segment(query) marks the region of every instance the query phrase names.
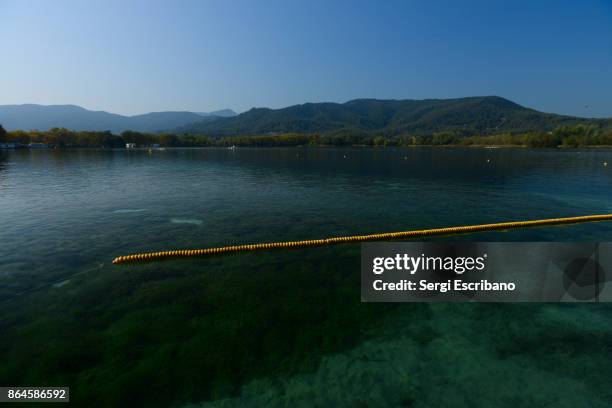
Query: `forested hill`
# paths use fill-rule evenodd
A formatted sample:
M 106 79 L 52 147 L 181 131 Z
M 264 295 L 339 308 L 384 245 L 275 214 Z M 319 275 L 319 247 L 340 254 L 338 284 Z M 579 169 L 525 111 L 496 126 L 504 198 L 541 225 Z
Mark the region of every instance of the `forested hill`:
M 560 126 L 579 123 L 591 123 L 598 126 L 607 127 L 612 125 L 612 119 L 588 119 L 544 113 L 524 107 L 506 99 L 494 96 L 452 99 L 397 100 L 356 99 L 342 104 L 334 103 L 309 103 L 287 107 L 282 109 L 255 108 L 234 117 L 210 119 L 183 126 L 176 129 L 178 133 L 202 134 L 214 136 L 266 134 L 290 132 L 341 134 L 347 132 L 375 132 L 385 136 L 391 136 L 407 134 L 418 135 L 428 135 L 439 132 L 452 131 L 461 135 L 487 134 L 510 132 L 548 131 Z
M 590 124 L 598 128 L 612 128 L 612 119 L 587 119 L 539 112 L 522 106 L 501 97 L 488 96 L 452 99 L 396 100 L 358 99 L 343 103 L 309 103 L 278 109 L 254 108 L 237 116 L 231 109 L 208 113 L 180 112 L 156 112 L 140 115 L 126 116 L 100 111 L 92 111 L 73 105 L 0 105 L 0 123 L 6 130 L 45 130 L 57 127 L 73 130 L 122 132 L 128 130 L 143 132 L 171 132 L 177 134 L 205 135 L 211 137 L 292 133 L 319 134 L 327 136 L 382 136 L 392 138 L 398 136 L 430 136 L 437 133 L 450 132 L 456 137 L 508 133 L 515 134 L 538 131 L 549 131 L 565 125 Z

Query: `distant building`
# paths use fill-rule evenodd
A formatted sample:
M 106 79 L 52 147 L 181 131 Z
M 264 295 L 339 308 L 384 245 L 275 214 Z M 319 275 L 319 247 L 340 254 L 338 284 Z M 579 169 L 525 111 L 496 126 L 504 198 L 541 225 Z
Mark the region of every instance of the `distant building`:
M 160 144 L 152 144 L 152 145 L 151 147 L 156 149 L 160 148 Z
M 44 143 L 30 143 L 29 146 L 32 149 L 43 149 L 48 148 L 48 145 Z
M 14 143 L 0 143 L 0 149 L 12 149 L 16 148 L 16 144 Z
M 126 143 L 125 147 L 127 148 L 125 149 L 132 149 L 136 148 L 136 144 L 134 143 Z

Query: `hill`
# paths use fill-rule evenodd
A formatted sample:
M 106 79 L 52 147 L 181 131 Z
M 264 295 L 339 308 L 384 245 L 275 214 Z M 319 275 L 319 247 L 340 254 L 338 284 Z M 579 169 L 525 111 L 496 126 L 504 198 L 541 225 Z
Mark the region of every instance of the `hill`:
M 203 120 L 203 114 L 210 118 L 216 118 L 215 113 L 201 114 L 190 112 L 155 112 L 132 116 L 127 116 L 100 111 L 91 111 L 75 105 L 47 105 L 25 104 L 23 105 L 0 105 L 0 122 L 6 130 L 47 130 L 54 127 L 62 127 L 73 130 L 80 130 L 101 131 L 108 130 L 117 133 L 127 130 L 134 130 L 144 132 L 153 132 L 170 129 Z M 218 116 L 231 116 L 232 110 L 218 111 Z
M 197 112 L 197 114 L 206 117 L 212 117 L 210 116 L 217 117 L 232 117 L 237 115 L 238 114 L 234 111 L 230 109 L 221 109 L 223 110 L 219 110 L 211 112 Z
M 612 119 L 589 119 L 545 113 L 530 109 L 503 98 L 494 96 L 450 99 L 402 100 L 357 99 L 344 103 L 307 103 L 279 109 L 255 108 L 238 115 L 229 109 L 207 113 L 201 112 L 154 112 L 141 115 L 127 116 L 100 111 L 91 111 L 75 105 L 0 105 L 0 123 L 8 130 L 45 130 L 55 127 L 62 127 L 73 130 L 103 131 L 108 130 L 117 133 L 127 130 L 146 132 L 172 131 L 176 133 L 213 136 L 265 135 L 283 133 L 316 133 L 329 136 L 370 134 L 391 137 L 402 135 L 430 135 L 441 132 L 452 132 L 458 136 L 465 136 L 504 133 L 521 133 L 533 131 L 549 131 L 563 125 L 590 124 L 600 127 L 612 127 Z
M 179 133 L 200 134 L 216 136 L 283 133 L 288 132 L 309 133 L 375 132 L 387 136 L 406 134 L 426 135 L 444 131 L 454 131 L 463 135 L 486 134 L 508 132 L 548 131 L 559 126 L 580 123 L 591 123 L 602 126 L 611 126 L 612 122 L 608 119 L 589 119 L 545 113 L 524 107 L 506 99 L 494 96 L 449 99 L 399 100 L 357 99 L 342 104 L 334 103 L 308 103 L 279 109 L 255 108 L 233 117 L 201 121 L 177 128 Z

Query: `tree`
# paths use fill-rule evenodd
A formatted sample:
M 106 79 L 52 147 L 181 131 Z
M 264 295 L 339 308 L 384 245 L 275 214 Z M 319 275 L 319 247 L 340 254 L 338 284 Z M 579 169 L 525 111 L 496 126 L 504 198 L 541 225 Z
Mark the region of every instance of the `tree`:
M 376 136 L 373 142 L 375 146 L 386 146 L 387 142 L 387 140 L 385 137 L 381 136 Z
M 0 143 L 4 143 L 7 142 L 7 133 L 6 131 L 0 123 Z
M 437 145 L 447 145 L 454 144 L 458 143 L 458 139 L 454 132 L 448 131 L 443 131 L 445 132 L 440 132 L 436 133 L 433 135 L 432 144 Z
M 177 145 L 179 141 L 177 136 L 173 134 L 164 134 L 166 133 L 159 135 L 158 139 L 159 143 L 163 146 L 175 146 Z

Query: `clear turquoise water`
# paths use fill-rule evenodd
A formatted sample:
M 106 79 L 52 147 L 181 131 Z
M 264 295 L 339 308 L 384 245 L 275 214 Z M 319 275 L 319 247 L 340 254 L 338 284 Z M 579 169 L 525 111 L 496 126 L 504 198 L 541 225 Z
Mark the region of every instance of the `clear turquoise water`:
M 307 239 L 338 235 L 612 212 L 612 168 L 602 162 L 612 162 L 611 150 L 462 149 L 458 148 L 371 149 L 293 149 L 182 149 L 161 151 L 85 150 L 0 152 L 0 357 L 0 383 L 22 385 L 70 385 L 75 404 L 109 406 L 133 401 L 155 407 L 204 402 L 223 405 L 348 405 L 429 406 L 442 404 L 437 387 L 446 387 L 456 397 L 450 406 L 489 406 L 501 392 L 501 406 L 552 401 L 608 407 L 612 396 L 603 377 L 612 375 L 612 310 L 605 305 L 383 305 L 359 304 L 359 247 L 354 245 L 117 267 L 109 263 L 115 256 L 135 252 L 281 240 Z M 612 241 L 612 225 L 598 223 L 462 236 L 453 240 L 508 241 Z M 541 397 L 525 395 L 527 384 Z M 467 383 L 480 383 L 483 388 L 477 393 Z

